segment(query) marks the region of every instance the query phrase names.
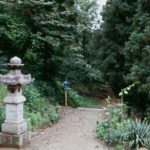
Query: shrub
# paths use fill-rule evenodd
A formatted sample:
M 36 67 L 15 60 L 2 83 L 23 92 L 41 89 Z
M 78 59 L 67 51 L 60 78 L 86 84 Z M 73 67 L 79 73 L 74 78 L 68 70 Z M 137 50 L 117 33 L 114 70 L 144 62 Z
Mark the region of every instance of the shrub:
M 58 119 L 58 112 L 57 106 L 54 106 L 50 105 L 49 100 L 48 100 L 42 95 L 41 94 L 35 86 L 34 82 L 31 83 L 31 84 L 24 86 L 24 90 L 23 91 L 26 98 L 27 99 L 25 103 L 25 117 L 28 123 L 28 128 L 32 129 L 33 130 L 50 125 Z
M 36 130 L 38 128 L 43 128 L 49 126 L 59 118 L 57 117 L 59 117 L 57 112 L 57 108 L 53 106 L 48 106 L 45 110 L 45 112 L 36 112 L 28 113 L 30 114 L 26 115 L 26 119 L 28 124 L 28 128 L 31 130 Z
M 120 105 L 116 105 L 118 106 L 107 106 L 105 111 L 106 111 L 107 118 L 103 121 L 101 122 L 97 122 L 96 132 L 97 132 L 98 137 L 99 137 L 107 143 L 107 144 L 112 145 L 117 144 L 121 144 L 122 142 L 122 132 L 123 134 L 125 130 L 130 124 L 130 120 L 126 118 L 126 116 L 125 115 L 123 121 L 121 120 L 122 116 L 121 111 L 122 113 L 122 106 Z
M 42 95 L 47 96 L 54 96 L 52 97 L 56 96 L 55 89 L 52 85 L 53 84 L 49 82 L 39 81 L 38 82 L 34 82 L 34 87 L 35 85 L 37 89 Z
M 76 91 L 70 88 L 68 91 L 69 99 L 68 97 L 68 102 L 70 106 L 75 107 L 92 107 L 93 108 L 98 106 L 98 102 L 91 98 L 79 95 Z
M 122 121 L 121 117 L 122 119 L 122 113 L 121 115 L 122 109 L 121 111 L 122 107 L 121 105 L 117 106 L 107 106 L 105 112 L 106 110 L 107 117 L 104 121 L 100 122 L 97 122 L 96 132 L 97 132 L 98 137 L 105 141 L 107 144 L 114 145 L 116 146 L 116 150 L 120 150 L 124 149 L 126 150 L 132 148 L 137 149 L 140 147 L 144 147 L 148 149 L 150 148 L 150 126 L 147 121 L 143 121 L 143 122 L 139 120 L 133 121 L 127 118 L 127 116 L 123 115 L 124 117 Z
M 40 106 L 47 105 L 48 101 L 47 102 L 46 98 L 43 97 L 37 89 L 34 84 L 34 82 L 30 83 L 32 84 L 26 85 L 23 87 L 23 94 L 25 95 L 26 99 L 25 105 L 30 109 L 28 111 L 32 112 L 36 112 L 40 110 L 40 111 L 44 111 L 45 107 L 42 107 Z

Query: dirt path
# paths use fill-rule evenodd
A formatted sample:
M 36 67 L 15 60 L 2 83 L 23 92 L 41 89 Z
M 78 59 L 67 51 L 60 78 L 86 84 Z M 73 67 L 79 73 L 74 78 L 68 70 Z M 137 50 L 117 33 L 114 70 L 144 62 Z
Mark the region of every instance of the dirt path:
M 110 150 L 108 147 L 103 145 L 96 137 L 95 129 L 96 123 L 96 121 L 102 119 L 101 111 L 94 109 L 79 109 L 65 108 L 61 108 L 61 119 L 54 125 L 50 128 L 48 128 L 44 130 L 37 135 L 32 138 L 32 144 L 21 150 Z

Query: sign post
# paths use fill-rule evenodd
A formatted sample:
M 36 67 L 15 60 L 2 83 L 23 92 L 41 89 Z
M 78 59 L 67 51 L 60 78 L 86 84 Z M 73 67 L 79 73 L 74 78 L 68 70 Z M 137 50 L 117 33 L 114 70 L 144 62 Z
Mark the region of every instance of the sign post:
M 64 88 L 65 94 L 64 92 L 65 96 L 65 106 L 68 106 L 68 101 L 67 96 L 68 94 L 67 93 L 69 82 L 66 80 L 63 82 Z
M 67 94 L 67 90 L 65 90 L 65 106 L 68 106 Z

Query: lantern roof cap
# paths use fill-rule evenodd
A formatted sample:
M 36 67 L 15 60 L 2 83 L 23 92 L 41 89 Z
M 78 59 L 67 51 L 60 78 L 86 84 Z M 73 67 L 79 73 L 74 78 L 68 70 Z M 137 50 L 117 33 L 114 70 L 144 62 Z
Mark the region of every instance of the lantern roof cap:
M 15 56 L 10 59 L 10 63 L 6 64 L 9 66 L 24 66 L 24 64 L 22 64 L 22 61 L 19 57 Z

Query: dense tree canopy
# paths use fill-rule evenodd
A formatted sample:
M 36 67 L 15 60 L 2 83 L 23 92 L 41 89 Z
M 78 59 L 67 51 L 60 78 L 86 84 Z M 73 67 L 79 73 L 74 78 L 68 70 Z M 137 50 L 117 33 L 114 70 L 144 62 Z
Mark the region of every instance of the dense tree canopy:
M 131 93 L 128 97 L 130 105 L 138 104 L 139 108 L 144 109 L 148 107 L 150 96 L 150 2 L 147 0 L 108 0 L 102 12 L 103 22 L 99 25 L 100 29 L 93 30 L 92 27 L 97 14 L 97 6 L 95 0 L 31 0 L 17 0 L 13 1 L 1 0 L 0 3 L 0 62 L 1 64 L 7 61 L 11 57 L 15 55 L 20 56 L 26 64 L 26 69 L 37 79 L 47 82 L 61 81 L 65 78 L 69 78 L 73 82 L 77 82 L 85 85 L 92 83 L 99 87 L 101 83 L 111 86 L 116 94 L 124 87 L 134 82 L 138 83 Z M 144 105 L 141 108 L 141 99 Z M 1 68 L 0 72 L 6 71 Z
M 99 65 L 99 68 L 103 73 L 107 83 L 113 88 L 116 93 L 123 87 L 130 84 L 135 82 L 138 83 L 131 93 L 129 103 L 133 105 L 138 105 L 138 108 L 145 110 L 145 107 L 148 107 L 150 96 L 149 94 L 150 90 L 150 64 L 149 66 L 150 60 L 150 37 L 149 39 L 150 33 L 150 20 L 150 12 L 149 14 L 150 6 L 150 1 L 136 0 L 131 1 L 125 0 L 108 0 L 103 10 L 102 14 L 103 18 L 103 22 L 100 30 L 95 31 L 93 53 L 97 53 L 97 65 Z
M 21 0 L 19 1 L 14 1 L 10 3 L 6 1 L 1 1 L 1 12 L 2 12 L 0 20 L 1 22 L 1 35 L 0 39 L 1 43 L 1 49 L 4 55 L 11 57 L 15 55 L 18 55 L 22 57 L 26 63 L 28 67 L 28 69 L 34 76 L 39 77 L 43 80 L 50 80 L 55 77 L 63 77 L 68 76 L 74 79 L 85 80 L 95 78 L 96 80 L 97 76 L 92 74 L 98 74 L 88 63 L 85 57 L 88 46 L 90 39 L 92 23 L 95 17 L 96 13 L 96 1 L 87 1 L 77 0 L 79 1 L 71 0 L 62 0 L 64 1 L 54 0 L 49 1 L 45 0 L 44 1 L 28 0 Z

